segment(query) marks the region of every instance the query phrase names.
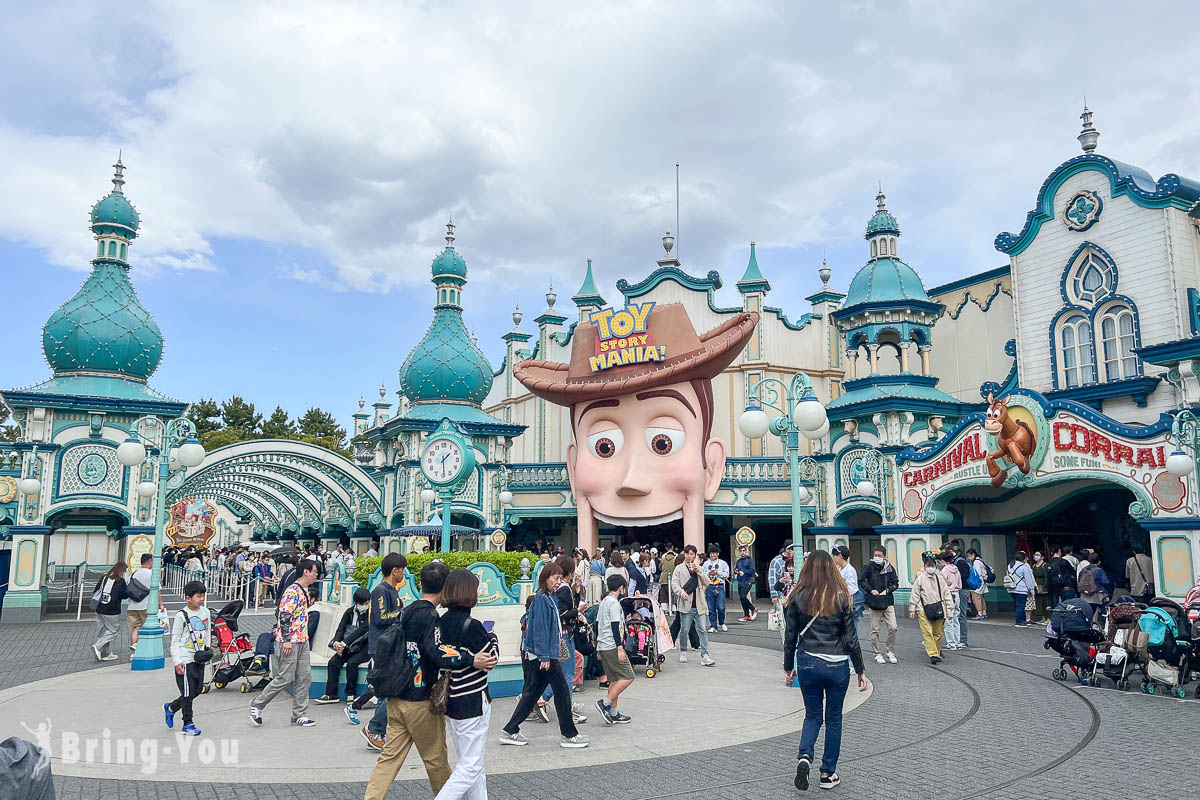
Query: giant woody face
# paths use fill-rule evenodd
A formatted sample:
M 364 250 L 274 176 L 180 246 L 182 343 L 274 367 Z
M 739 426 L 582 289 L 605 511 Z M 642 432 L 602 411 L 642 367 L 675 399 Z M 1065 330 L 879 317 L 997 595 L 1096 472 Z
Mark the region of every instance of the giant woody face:
M 596 542 L 596 521 L 627 527 L 649 526 L 682 519 L 686 543 L 703 543 L 704 504 L 715 496 L 724 470 L 726 451 L 722 441 L 710 438 L 712 403 L 709 381 L 691 381 L 661 386 L 617 397 L 582 402 L 571 408 L 575 442 L 568 449 L 567 466 L 578 509 L 579 542 Z

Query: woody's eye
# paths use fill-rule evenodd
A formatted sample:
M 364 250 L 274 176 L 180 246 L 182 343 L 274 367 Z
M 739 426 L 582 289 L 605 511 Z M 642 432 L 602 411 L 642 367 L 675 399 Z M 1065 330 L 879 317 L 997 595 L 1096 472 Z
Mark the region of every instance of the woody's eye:
M 666 456 L 676 451 L 683 446 L 685 439 L 685 433 L 681 430 L 657 427 L 648 427 L 645 433 L 646 444 L 652 453 L 661 456 Z
M 609 459 L 616 455 L 620 450 L 623 443 L 623 435 L 619 427 L 591 434 L 587 439 L 587 447 L 593 454 L 602 459 Z

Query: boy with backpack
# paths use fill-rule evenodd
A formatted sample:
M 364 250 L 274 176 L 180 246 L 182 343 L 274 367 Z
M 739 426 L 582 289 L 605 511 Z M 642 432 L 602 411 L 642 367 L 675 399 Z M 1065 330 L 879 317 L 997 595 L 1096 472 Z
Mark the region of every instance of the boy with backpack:
M 975 549 L 969 549 L 965 555 L 979 582 L 979 588 L 970 590 L 977 614 L 976 620 L 986 620 L 988 616 L 986 599 L 990 585 L 996 581 L 996 575 L 994 571 L 979 555 Z
M 174 666 L 175 680 L 181 694 L 174 700 L 163 704 L 166 726 L 173 729 L 175 713 L 183 711 L 183 734 L 197 737 L 201 732 L 193 723 L 193 698 L 201 693 L 206 665 L 213 655 L 210 649 L 211 613 L 205 605 L 206 589 L 204 582 L 193 580 L 184 585 L 183 590 L 187 605 L 177 613 L 171 640 L 171 655 Z

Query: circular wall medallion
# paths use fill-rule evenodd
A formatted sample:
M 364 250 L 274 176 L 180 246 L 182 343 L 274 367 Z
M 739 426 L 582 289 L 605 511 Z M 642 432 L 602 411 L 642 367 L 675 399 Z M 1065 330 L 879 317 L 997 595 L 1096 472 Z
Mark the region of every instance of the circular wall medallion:
M 101 456 L 94 453 L 85 456 L 78 462 L 77 473 L 81 482 L 88 486 L 95 486 L 101 484 L 108 475 L 108 462 Z
M 903 510 L 907 519 L 918 519 L 921 515 L 923 504 L 922 499 L 917 491 L 913 489 L 910 489 L 905 492 L 902 502 Z
M 1084 231 L 1091 227 L 1099 218 L 1102 208 L 1102 200 L 1094 193 L 1087 190 L 1081 190 L 1071 197 L 1064 211 L 1064 221 L 1068 228 L 1075 231 Z
M 1152 482 L 1151 493 L 1155 501 L 1164 511 L 1175 511 L 1182 506 L 1186 497 L 1186 487 L 1181 479 L 1163 470 Z
M 494 546 L 501 547 L 505 544 L 507 538 L 506 533 L 502 530 L 498 529 L 492 532 L 491 539 Z
M 16 497 L 18 487 L 16 480 L 11 477 L 5 476 L 0 477 L 0 503 L 5 503 L 10 501 Z

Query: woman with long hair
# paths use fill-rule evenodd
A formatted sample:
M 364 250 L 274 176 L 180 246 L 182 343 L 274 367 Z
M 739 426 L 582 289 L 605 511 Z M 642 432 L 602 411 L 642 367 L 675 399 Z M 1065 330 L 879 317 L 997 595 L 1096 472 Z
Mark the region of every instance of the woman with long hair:
M 491 699 L 488 689 L 488 672 L 492 668 L 480 669 L 472 663 L 465 667 L 451 671 L 446 714 L 450 734 L 458 754 L 458 761 L 449 778 L 436 795 L 435 800 L 450 800 L 486 798 L 485 743 L 491 715 Z M 443 587 L 442 598 L 447 610 L 438 623 L 443 645 L 463 650 L 472 656 L 482 652 L 490 654 L 493 668 L 499 653 L 497 639 L 470 613 L 478 600 L 479 578 L 468 569 L 460 568 L 450 572 Z
M 123 576 L 128 565 L 121 559 L 98 582 L 94 594 L 98 593 L 97 604 L 95 611 L 97 619 L 97 637 L 91 647 L 97 661 L 114 661 L 118 659 L 117 655 L 111 651 L 111 646 L 115 639 L 118 631 L 121 617 L 121 602 L 127 597 L 126 582 Z
M 625 565 L 624 557 L 620 551 L 614 548 L 611 553 L 608 567 L 605 571 L 604 577 L 605 583 L 611 575 L 617 574 L 622 577 L 629 583 L 629 573 Z
M 841 745 L 843 703 L 849 686 L 849 661 L 857 675 L 858 691 L 864 691 L 868 688 L 849 590 L 828 552 L 817 551 L 808 555 L 785 604 L 784 670 L 789 684 L 798 674 L 805 705 L 805 717 L 798 754 L 798 763 L 794 784 L 799 790 L 807 790 L 816 740 L 824 717 L 825 741 L 820 771 L 820 787 L 832 790 L 840 781 L 836 768 Z
M 520 723 L 528 717 L 548 684 L 552 688 L 562 740 L 560 746 L 566 748 L 580 748 L 588 746 L 588 739 L 579 734 L 573 719 L 569 688 L 559 662 L 567 657 L 563 629 L 554 595 L 563 581 L 563 568 L 551 560 L 539 572 L 537 593 L 532 597 L 527 614 L 526 628 L 521 648 L 524 679 L 523 690 L 517 705 L 500 738 L 501 744 L 522 746 L 528 744 L 528 739 L 520 733 Z
M 553 593 L 562 630 L 562 637 L 568 655 L 560 664 L 568 689 L 573 721 L 577 724 L 585 723 L 587 718 L 573 704 L 573 691 L 576 666 L 574 640 L 574 631 L 580 621 L 579 612 L 587 608 L 586 602 L 581 603 L 578 595 L 573 586 L 575 574 L 575 562 L 570 556 L 560 555 L 552 561 L 562 570 L 562 580 Z M 537 718 L 544 722 L 549 723 L 548 703 L 554 691 L 551 686 L 547 686 L 536 706 Z

